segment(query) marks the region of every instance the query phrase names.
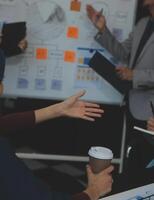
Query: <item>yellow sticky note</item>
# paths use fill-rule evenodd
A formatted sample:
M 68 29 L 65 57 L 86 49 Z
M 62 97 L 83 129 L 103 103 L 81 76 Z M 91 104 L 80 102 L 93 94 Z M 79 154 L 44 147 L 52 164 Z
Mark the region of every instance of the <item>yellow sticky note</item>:
M 74 51 L 65 51 L 64 54 L 64 61 L 67 62 L 72 62 L 72 63 L 76 61 L 76 52 Z
M 44 60 L 48 59 L 48 49 L 44 48 L 37 48 L 36 51 L 36 59 L 40 60 Z
M 79 35 L 79 28 L 77 27 L 69 27 L 67 33 L 67 37 L 70 38 L 78 39 Z
M 71 11 L 75 11 L 80 12 L 81 8 L 81 2 L 78 0 L 73 0 L 71 1 L 71 5 L 70 9 Z

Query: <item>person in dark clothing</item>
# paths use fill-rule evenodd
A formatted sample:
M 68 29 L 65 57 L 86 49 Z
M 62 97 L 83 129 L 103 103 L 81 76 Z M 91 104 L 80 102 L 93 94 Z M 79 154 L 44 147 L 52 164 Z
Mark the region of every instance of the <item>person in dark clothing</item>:
M 72 196 L 68 194 L 58 192 L 50 191 L 49 187 L 44 183 L 34 176 L 33 174 L 20 159 L 16 157 L 15 153 L 8 142 L 5 138 L 0 138 L 0 161 L 1 165 L 0 166 L 0 198 L 4 200 L 35 200 L 33 199 L 42 200 L 71 200 L 69 199 L 78 200 L 94 200 L 98 199 L 101 195 L 105 194 L 111 191 L 112 179 L 111 174 L 113 167 L 111 166 L 100 173 L 95 175 L 92 172 L 89 166 L 87 167 L 88 181 L 88 185 L 86 189 L 82 192 Z
M 113 166 L 111 166 L 105 170 L 98 174 L 93 174 L 89 165 L 87 168 L 88 180 L 88 185 L 86 189 L 82 192 L 71 197 L 69 194 L 56 193 L 49 190 L 46 184 L 37 179 L 21 160 L 17 158 L 14 151 L 11 147 L 7 140 L 1 137 L 0 142 L 0 199 L 7 200 L 35 200 L 33 199 L 42 200 L 67 200 L 71 199 L 78 200 L 96 200 L 101 196 L 111 191 L 112 183 L 112 177 L 111 173 L 113 170 Z M 64 116 L 69 117 L 80 118 L 85 120 L 94 121 L 96 117 L 101 117 L 103 110 L 97 104 L 79 100 L 79 98 L 85 94 L 85 91 L 81 91 L 76 94 L 70 97 L 64 101 L 41 109 L 21 113 L 17 113 L 4 116 L 2 114 L 0 117 L 0 133 L 3 134 L 12 131 L 17 130 L 21 130 L 25 128 L 32 127 L 36 124 L 54 118 Z M 3 91 L 3 87 L 2 80 L 4 75 L 5 61 L 5 56 L 2 50 L 0 50 L 0 96 Z

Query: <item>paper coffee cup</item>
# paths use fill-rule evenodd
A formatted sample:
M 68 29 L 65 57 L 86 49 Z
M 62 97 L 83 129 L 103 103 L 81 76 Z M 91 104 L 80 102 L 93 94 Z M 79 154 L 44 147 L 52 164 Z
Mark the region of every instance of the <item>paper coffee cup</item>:
M 106 168 L 111 164 L 111 160 L 113 159 L 113 154 L 111 150 L 109 148 L 97 146 L 93 146 L 95 147 L 91 147 L 88 152 L 89 158 L 89 163 L 93 172 L 94 173 L 98 173 Z

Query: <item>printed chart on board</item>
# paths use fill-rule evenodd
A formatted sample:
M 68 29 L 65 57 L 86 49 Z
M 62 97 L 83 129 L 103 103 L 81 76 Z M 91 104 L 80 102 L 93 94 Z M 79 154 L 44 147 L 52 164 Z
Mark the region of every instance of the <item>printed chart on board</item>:
M 63 99 L 73 94 L 81 89 L 85 89 L 87 91 L 84 98 L 88 100 L 105 103 L 112 103 L 117 104 L 121 103 L 123 96 L 108 83 L 91 69 L 88 66 L 89 59 L 93 56 L 96 50 L 108 55 L 112 60 L 112 56 L 108 54 L 105 49 L 98 45 L 94 39 L 97 31 L 93 24 L 89 20 L 86 13 L 86 5 L 89 4 L 93 5 L 95 9 L 100 10 L 103 8 L 103 14 L 105 15 L 108 26 L 117 39 L 121 41 L 126 38 L 133 28 L 136 8 L 136 0 L 63 0 L 0 0 L 0 18 L 1 22 L 10 23 L 20 21 L 26 21 L 27 25 L 27 33 L 28 47 L 24 54 L 7 59 L 7 64 L 5 72 L 4 85 L 4 96 L 11 96 L 50 99 Z

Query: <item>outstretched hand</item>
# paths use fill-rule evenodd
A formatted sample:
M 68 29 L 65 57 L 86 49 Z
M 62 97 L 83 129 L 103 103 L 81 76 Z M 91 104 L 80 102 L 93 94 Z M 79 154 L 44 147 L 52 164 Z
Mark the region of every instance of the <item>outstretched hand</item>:
M 79 100 L 79 98 L 83 96 L 85 93 L 84 89 L 76 94 L 70 97 L 66 100 L 61 103 L 61 107 L 63 117 L 64 116 L 76 118 L 80 118 L 85 120 L 94 121 L 95 119 L 95 117 L 101 117 L 104 112 L 100 107 L 99 105 L 94 103 L 90 103 L 86 101 Z

